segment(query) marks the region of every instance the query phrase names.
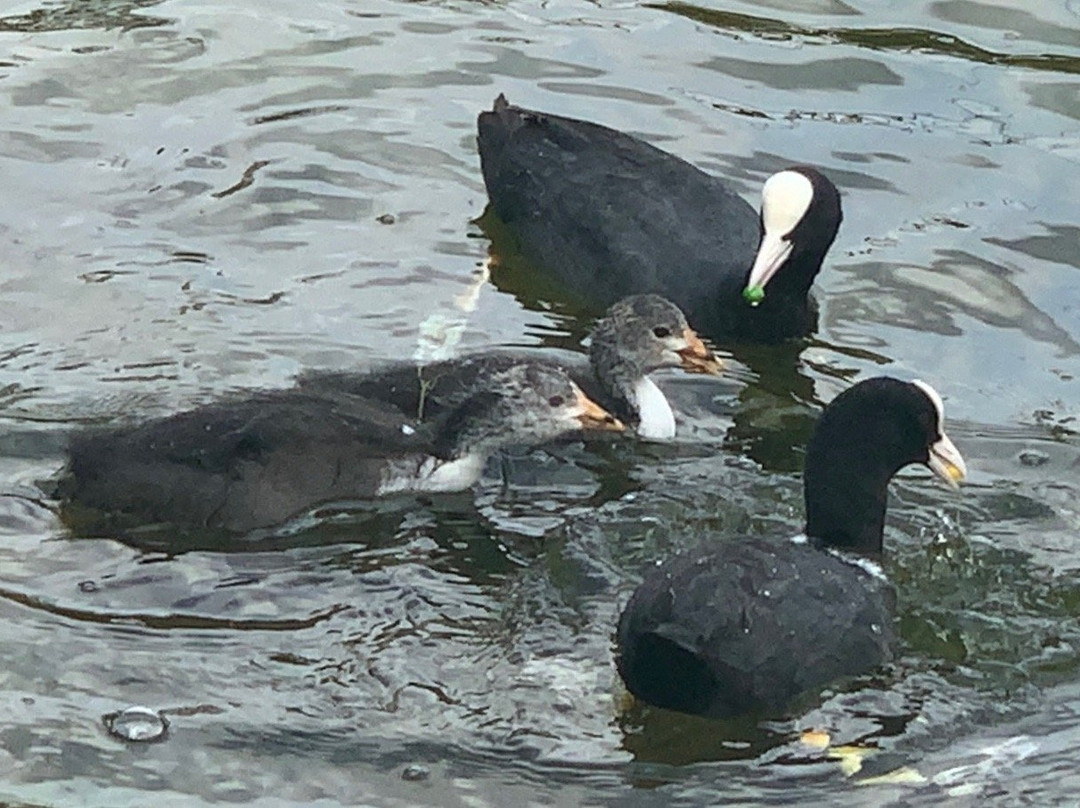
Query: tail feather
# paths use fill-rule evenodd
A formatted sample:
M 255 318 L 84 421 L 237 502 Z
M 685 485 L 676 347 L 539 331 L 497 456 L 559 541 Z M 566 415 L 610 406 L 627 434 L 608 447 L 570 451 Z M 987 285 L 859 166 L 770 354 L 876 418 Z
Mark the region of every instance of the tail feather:
M 506 143 L 513 131 L 517 128 L 518 122 L 515 108 L 511 107 L 505 96 L 501 93 L 495 100 L 492 110 L 481 112 L 477 118 L 478 138 L 478 148 L 481 158 L 484 163 L 492 159 L 497 159 L 505 147 Z

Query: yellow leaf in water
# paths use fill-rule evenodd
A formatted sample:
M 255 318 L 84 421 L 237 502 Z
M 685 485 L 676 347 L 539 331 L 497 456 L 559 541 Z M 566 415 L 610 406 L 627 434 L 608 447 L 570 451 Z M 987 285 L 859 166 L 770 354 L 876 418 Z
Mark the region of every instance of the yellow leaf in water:
M 850 777 L 861 770 L 863 760 L 876 752 L 876 749 L 853 746 L 839 746 L 829 750 L 828 757 L 838 761 L 840 769 L 845 776 Z
M 920 785 L 928 782 L 927 778 L 911 767 L 904 766 L 878 776 L 870 777 L 857 781 L 858 785 L 884 785 L 905 784 Z
M 803 732 L 800 738 L 801 742 L 808 746 L 819 749 L 824 749 L 828 747 L 831 741 L 829 733 L 823 730 L 814 729 Z

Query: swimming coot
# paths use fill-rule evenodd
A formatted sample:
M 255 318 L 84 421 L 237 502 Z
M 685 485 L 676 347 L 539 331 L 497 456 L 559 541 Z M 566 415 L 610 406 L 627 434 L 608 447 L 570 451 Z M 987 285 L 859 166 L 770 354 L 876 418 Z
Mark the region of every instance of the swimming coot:
M 688 372 L 720 375 L 722 365 L 694 332 L 677 306 L 657 295 L 635 295 L 613 304 L 591 333 L 588 366 L 563 365 L 588 395 L 636 430 L 640 436 L 652 439 L 669 439 L 675 435 L 675 417 L 668 400 L 647 374 L 664 367 L 680 367 Z M 299 386 L 309 389 L 338 389 L 367 398 L 386 401 L 402 411 L 432 417 L 455 405 L 476 388 L 477 379 L 493 371 L 522 361 L 522 354 L 488 353 L 423 365 L 405 363 L 364 373 L 348 372 L 316 372 L 300 377 Z
M 209 405 L 139 425 L 91 431 L 74 437 L 69 447 L 70 462 L 57 490 L 65 509 L 82 529 L 121 529 L 162 523 L 240 533 L 275 525 L 322 502 L 369 497 L 405 491 L 462 491 L 477 480 L 488 455 L 501 446 L 539 443 L 579 429 L 622 430 L 622 424 L 586 396 L 563 372 L 549 366 L 520 363 L 482 375 L 474 392 L 440 418 L 425 423 L 401 414 L 384 403 L 341 392 L 310 392 L 298 388 L 263 392 Z
M 816 328 L 816 306 L 807 294 L 842 221 L 839 191 L 819 170 L 804 166 L 790 167 L 770 177 L 764 185 L 760 216 L 727 183 L 643 141 L 601 125 L 512 106 L 500 94 L 492 110 L 478 115 L 478 144 L 484 180 L 493 209 L 517 241 L 517 248 L 531 263 L 550 272 L 583 300 L 602 307 L 632 293 L 659 293 L 677 303 L 697 330 L 712 338 L 775 342 L 808 334 Z
M 890 658 L 896 641 L 892 618 L 893 592 L 878 567 L 869 560 L 881 552 L 888 481 L 903 466 L 921 462 L 954 487 L 967 474 L 963 459 L 943 430 L 943 410 L 940 396 L 925 383 L 874 377 L 849 388 L 825 408 L 808 447 L 804 476 L 807 529 L 800 541 L 743 538 L 703 544 L 650 570 L 623 610 L 617 629 L 617 667 L 630 692 L 649 704 L 693 714 L 721 717 L 756 711 L 779 712 L 797 696 L 840 678 L 866 673 Z

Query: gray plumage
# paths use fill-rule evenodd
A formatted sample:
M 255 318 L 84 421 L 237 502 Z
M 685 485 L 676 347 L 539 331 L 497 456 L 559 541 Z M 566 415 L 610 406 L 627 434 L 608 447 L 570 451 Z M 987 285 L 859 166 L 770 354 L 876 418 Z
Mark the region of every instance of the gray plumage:
M 57 490 L 66 511 L 84 532 L 108 532 L 162 523 L 237 533 L 275 525 L 321 502 L 375 496 L 387 490 L 409 490 L 411 484 L 421 489 L 434 472 L 471 456 L 463 478 L 452 477 L 445 485 L 463 489 L 477 478 L 484 458 L 501 445 L 541 442 L 582 427 L 580 392 L 566 375 L 552 368 L 520 363 L 478 377 L 476 390 L 439 418 L 424 423 L 384 404 L 342 391 L 279 390 L 249 394 L 141 424 L 88 431 L 73 438 L 69 447 L 69 463 Z
M 709 351 L 695 354 L 686 348 L 681 356 L 671 346 L 689 334 L 696 340 L 680 308 L 658 295 L 634 295 L 612 305 L 591 333 L 588 360 L 543 361 L 531 356 L 530 361 L 564 369 L 588 396 L 632 427 L 641 421 L 635 388 L 650 372 L 666 367 L 682 366 L 697 372 L 719 373 L 720 365 Z M 472 393 L 485 375 L 523 361 L 523 352 L 511 353 L 486 353 L 426 364 L 402 363 L 368 372 L 315 372 L 302 375 L 297 382 L 303 389 L 339 391 L 389 403 L 401 411 L 430 418 L 437 417 Z

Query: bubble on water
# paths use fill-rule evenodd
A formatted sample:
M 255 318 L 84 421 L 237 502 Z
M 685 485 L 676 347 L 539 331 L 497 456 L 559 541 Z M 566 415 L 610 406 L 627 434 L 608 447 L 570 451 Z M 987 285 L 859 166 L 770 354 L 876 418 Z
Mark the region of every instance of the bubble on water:
M 116 713 L 111 713 L 103 716 L 103 721 L 110 734 L 127 741 L 138 742 L 150 742 L 164 739 L 168 726 L 168 722 L 162 714 L 147 707 L 139 706 L 133 706 Z
M 404 768 L 401 775 L 402 779 L 407 781 L 414 782 L 426 780 L 430 775 L 430 771 L 427 767 L 420 764 L 410 764 Z
M 1049 462 L 1050 456 L 1044 452 L 1038 450 L 1026 449 L 1019 453 L 1018 460 L 1021 465 L 1028 467 L 1039 467 Z

